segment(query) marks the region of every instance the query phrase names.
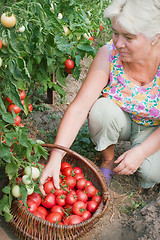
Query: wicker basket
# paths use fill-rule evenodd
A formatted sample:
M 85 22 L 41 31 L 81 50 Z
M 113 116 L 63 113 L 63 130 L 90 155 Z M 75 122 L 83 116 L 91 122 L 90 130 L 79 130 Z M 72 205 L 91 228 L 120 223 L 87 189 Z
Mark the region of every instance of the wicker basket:
M 54 223 L 54 224 L 42 219 L 35 216 L 31 213 L 21 204 L 16 200 L 13 201 L 11 211 L 13 217 L 9 224 L 14 232 L 18 237 L 20 239 L 46 240 L 68 240 L 77 239 L 85 234 L 93 228 L 95 224 L 99 221 L 100 218 L 107 209 L 109 205 L 110 199 L 110 195 L 108 191 L 108 188 L 106 180 L 102 173 L 96 165 L 91 161 L 70 149 L 58 145 L 48 144 L 41 145 L 46 148 L 49 153 L 53 147 L 62 150 L 66 152 L 66 154 L 62 161 L 68 161 L 73 167 L 78 166 L 82 168 L 83 173 L 87 180 L 92 181 L 94 186 L 99 190 L 102 195 L 102 201 L 98 207 L 98 208 L 91 218 L 78 224 L 71 226 L 61 225 Z

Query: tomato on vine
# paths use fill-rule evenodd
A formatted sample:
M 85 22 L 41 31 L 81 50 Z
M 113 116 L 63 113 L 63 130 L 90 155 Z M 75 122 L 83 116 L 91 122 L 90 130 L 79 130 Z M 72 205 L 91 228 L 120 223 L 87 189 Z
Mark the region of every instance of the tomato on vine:
M 70 70 L 74 68 L 74 64 L 73 60 L 69 59 L 67 59 L 64 64 L 66 69 L 69 69 Z
M 8 15 L 7 13 L 3 13 L 1 16 L 1 21 L 2 25 L 6 27 L 7 28 L 11 28 L 15 26 L 16 22 L 16 18 L 14 14 Z

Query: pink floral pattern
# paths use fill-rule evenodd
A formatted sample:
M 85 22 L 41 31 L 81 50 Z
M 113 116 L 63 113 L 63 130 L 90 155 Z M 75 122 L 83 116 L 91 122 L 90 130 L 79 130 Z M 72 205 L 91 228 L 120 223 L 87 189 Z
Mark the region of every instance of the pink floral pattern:
M 120 62 L 119 54 L 116 49 L 114 45 L 112 40 L 107 43 L 110 52 L 109 56 L 110 66 L 111 66 L 110 73 L 110 79 L 108 84 L 103 90 L 103 96 L 108 97 L 114 101 L 120 108 L 129 113 L 132 120 L 141 125 L 150 126 L 160 125 L 160 100 L 159 102 L 160 96 L 160 65 L 155 77 L 152 82 L 147 85 L 143 86 L 137 86 L 130 81 L 130 80 L 125 77 L 123 66 L 121 60 Z

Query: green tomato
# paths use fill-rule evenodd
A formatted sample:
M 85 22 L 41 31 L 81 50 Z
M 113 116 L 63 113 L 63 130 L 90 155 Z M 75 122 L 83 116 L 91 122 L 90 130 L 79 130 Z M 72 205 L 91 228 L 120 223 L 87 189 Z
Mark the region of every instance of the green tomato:
M 12 189 L 12 195 L 17 198 L 21 196 L 21 193 L 19 185 L 15 185 Z
M 40 172 L 38 168 L 36 167 L 27 166 L 24 171 L 26 175 L 32 178 L 32 179 L 36 179 L 40 176 Z
M 34 186 L 26 185 L 27 193 L 27 195 L 31 195 L 34 191 Z
M 26 185 L 27 185 L 31 184 L 31 180 L 29 176 L 28 175 L 24 175 L 22 178 L 22 182 Z

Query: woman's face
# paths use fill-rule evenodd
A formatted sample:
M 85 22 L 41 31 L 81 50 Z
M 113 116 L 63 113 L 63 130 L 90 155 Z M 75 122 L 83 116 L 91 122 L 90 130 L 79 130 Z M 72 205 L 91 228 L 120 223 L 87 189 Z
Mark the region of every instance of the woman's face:
M 142 61 L 150 54 L 151 48 L 151 41 L 145 38 L 142 34 L 134 35 L 128 32 L 121 27 L 116 20 L 116 18 L 113 18 L 112 24 L 113 34 L 113 41 L 116 48 L 120 55 L 120 59 L 125 62 L 137 62 Z

